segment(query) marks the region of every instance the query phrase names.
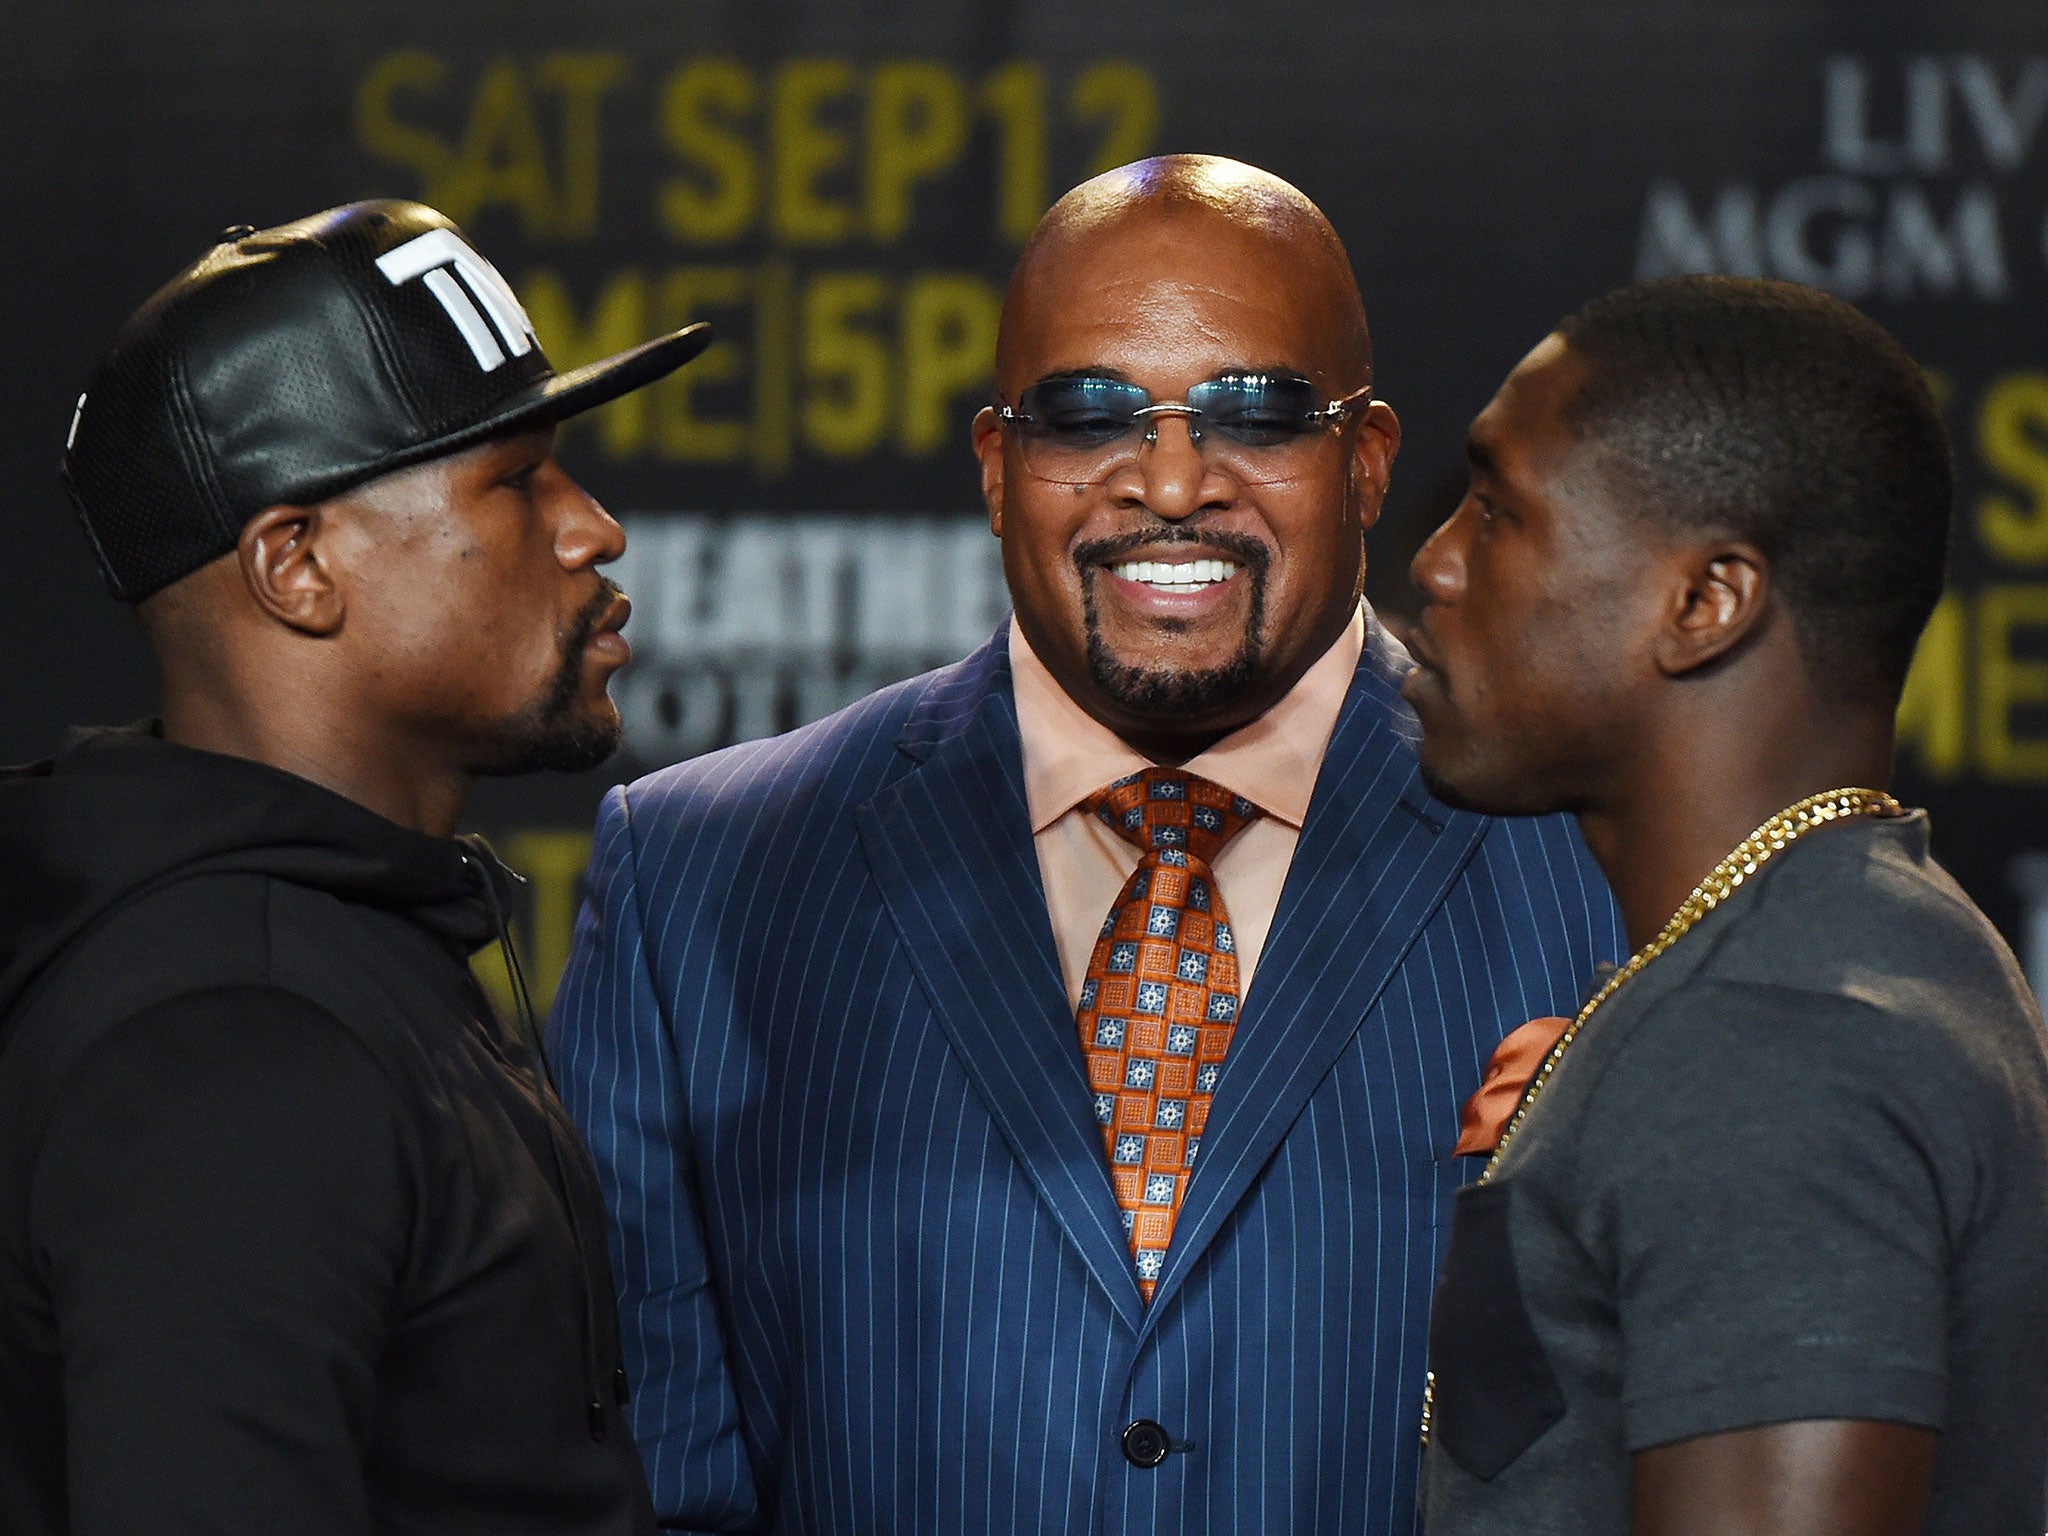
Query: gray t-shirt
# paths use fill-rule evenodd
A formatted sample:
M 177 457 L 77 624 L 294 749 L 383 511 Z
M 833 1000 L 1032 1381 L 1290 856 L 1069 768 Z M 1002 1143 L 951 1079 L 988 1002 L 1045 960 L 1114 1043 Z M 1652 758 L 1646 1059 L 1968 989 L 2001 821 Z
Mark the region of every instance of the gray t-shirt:
M 1489 1183 L 1461 1191 L 1430 1333 L 1436 1416 L 1423 1474 L 1430 1536 L 1627 1533 L 1631 1452 L 1685 1438 L 1804 1418 L 1877 1419 L 1938 1428 L 1942 1435 L 1926 1531 L 1966 1536 L 2042 1536 L 2048 1463 L 2048 1069 L 2040 1017 L 2007 948 L 1928 853 L 1925 816 L 1825 827 L 1794 844 L 1603 1004 L 1571 1046 Z

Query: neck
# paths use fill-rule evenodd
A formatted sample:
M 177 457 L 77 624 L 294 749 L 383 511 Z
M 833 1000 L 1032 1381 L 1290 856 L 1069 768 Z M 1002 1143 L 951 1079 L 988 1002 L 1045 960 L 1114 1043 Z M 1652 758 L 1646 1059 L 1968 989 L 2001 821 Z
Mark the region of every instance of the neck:
M 371 739 L 362 725 L 310 710 L 249 706 L 241 694 L 226 688 L 178 686 L 167 678 L 162 719 L 164 739 L 176 744 L 251 760 L 295 774 L 355 802 L 401 826 L 437 837 L 451 836 L 468 798 L 469 779 L 467 773 L 433 761 L 430 754 Z
M 1131 748 L 1155 764 L 1178 767 L 1267 713 L 1295 687 L 1309 668 L 1304 667 L 1291 674 L 1269 679 L 1230 700 L 1226 708 L 1191 719 L 1183 715 L 1145 716 L 1124 708 L 1094 692 L 1088 697 L 1071 695 L 1086 711 Z
M 1154 764 L 1179 768 L 1238 727 L 1232 726 L 1225 729 L 1193 734 L 1152 734 L 1143 729 L 1117 729 L 1116 733 L 1127 745 Z
M 1658 933 L 1699 882 L 1764 821 L 1807 796 L 1847 787 L 1883 789 L 1889 780 L 1893 745 L 1890 719 L 1873 711 L 1798 712 L 1802 703 L 1811 711 L 1812 700 L 1803 698 L 1763 719 L 1758 712 L 1703 709 L 1679 713 L 1672 729 L 1649 733 L 1646 746 L 1631 760 L 1629 780 L 1598 804 L 1578 812 L 1584 838 L 1616 894 L 1632 950 L 1639 948 Z

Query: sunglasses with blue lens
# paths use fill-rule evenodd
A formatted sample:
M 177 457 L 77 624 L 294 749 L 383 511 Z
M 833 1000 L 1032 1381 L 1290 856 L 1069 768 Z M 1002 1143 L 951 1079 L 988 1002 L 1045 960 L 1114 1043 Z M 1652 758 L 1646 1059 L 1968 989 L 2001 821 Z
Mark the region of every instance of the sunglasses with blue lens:
M 1022 389 L 1014 406 L 996 399 L 997 416 L 1016 430 L 1027 472 L 1044 481 L 1083 486 L 1098 484 L 1136 459 L 1144 446 L 1158 441 L 1158 419 L 1170 415 L 1184 418 L 1190 438 L 1206 460 L 1246 483 L 1273 484 L 1295 479 L 1313 469 L 1324 437 L 1372 398 L 1369 385 L 1339 399 L 1327 399 L 1309 379 L 1290 373 L 1231 371 L 1192 386 L 1180 401 L 1155 402 L 1141 386 L 1102 374 L 1057 374 Z

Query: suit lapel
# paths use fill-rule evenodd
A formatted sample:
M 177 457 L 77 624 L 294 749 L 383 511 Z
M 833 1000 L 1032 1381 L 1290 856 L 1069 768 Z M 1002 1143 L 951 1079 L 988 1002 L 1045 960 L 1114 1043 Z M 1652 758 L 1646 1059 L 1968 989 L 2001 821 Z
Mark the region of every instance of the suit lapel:
M 1397 692 L 1406 664 L 1375 623 L 1324 760 L 1268 939 L 1246 996 L 1151 1313 L 1156 1318 L 1277 1148 L 1366 1015 L 1469 857 L 1486 825 L 1485 818 L 1447 808 L 1427 795 L 1415 766 L 1413 717 Z
M 861 844 L 915 972 L 976 1091 L 1044 1203 L 1134 1332 L 1143 1312 L 1113 1192 L 1054 945 L 1026 808 L 1019 737 L 1004 648 L 1004 633 L 934 689 L 905 727 L 897 745 L 922 763 L 859 810 Z

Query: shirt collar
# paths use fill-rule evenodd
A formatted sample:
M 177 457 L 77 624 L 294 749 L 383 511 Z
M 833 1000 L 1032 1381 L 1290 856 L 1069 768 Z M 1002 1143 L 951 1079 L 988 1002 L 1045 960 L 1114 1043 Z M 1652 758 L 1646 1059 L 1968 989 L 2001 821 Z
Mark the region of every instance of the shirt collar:
M 1363 651 L 1366 623 L 1361 605 L 1336 641 L 1269 710 L 1183 765 L 1187 772 L 1206 778 L 1255 803 L 1270 816 L 1300 830 L 1329 741 Z M 1034 836 L 1100 788 L 1154 765 L 1073 701 L 1032 651 L 1013 615 L 1008 640 L 1022 749 L 1027 805 Z

